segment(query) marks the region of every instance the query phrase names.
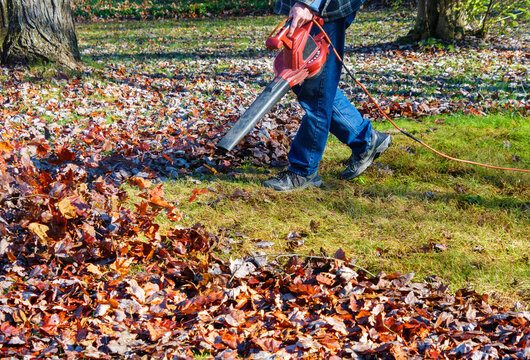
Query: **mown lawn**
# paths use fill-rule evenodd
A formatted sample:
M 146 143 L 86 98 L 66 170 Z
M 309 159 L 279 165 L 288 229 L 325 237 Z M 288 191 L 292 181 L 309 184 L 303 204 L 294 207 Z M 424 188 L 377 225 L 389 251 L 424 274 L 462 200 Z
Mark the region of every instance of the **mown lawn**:
M 283 193 L 278 193 L 261 187 L 260 182 L 276 172 L 265 168 L 243 167 L 228 175 L 210 176 L 201 180 L 190 178 L 164 183 L 167 198 L 178 203 L 184 215 L 183 225 L 190 226 L 199 221 L 223 240 L 224 256 L 236 257 L 250 252 L 288 253 L 293 251 L 304 254 L 323 248 L 329 254 L 341 248 L 356 259 L 356 264 L 372 272 L 415 272 L 419 278 L 430 276 L 441 276 L 452 288 L 469 287 L 492 294 L 498 302 L 530 301 L 530 218 L 529 174 L 490 170 L 446 161 L 419 147 L 387 125 L 377 123 L 376 128 L 394 134 L 393 146 L 362 177 L 350 182 L 337 179 L 343 167 L 342 161 L 349 156 L 348 150 L 334 138 L 330 138 L 320 172 L 324 180 L 323 188 Z M 526 118 L 501 114 L 482 117 L 455 115 L 425 118 L 421 122 L 401 120 L 400 124 L 435 147 L 454 156 L 500 165 L 504 164 L 527 168 L 530 163 L 530 126 Z M 210 190 L 189 202 L 195 188 Z M 135 188 L 128 188 L 134 200 Z

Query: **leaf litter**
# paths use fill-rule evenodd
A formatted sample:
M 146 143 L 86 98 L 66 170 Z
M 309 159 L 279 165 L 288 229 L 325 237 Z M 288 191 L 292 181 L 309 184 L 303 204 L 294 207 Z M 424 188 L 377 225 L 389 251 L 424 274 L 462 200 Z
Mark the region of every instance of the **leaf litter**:
M 183 230 L 177 221 L 163 234 L 153 219 L 160 214 L 175 213 L 176 206 L 165 199 L 159 184 L 137 189 L 144 199 L 133 209 L 125 205 L 126 195 L 110 177 L 92 180 L 83 166 L 75 165 L 87 156 L 66 156 L 64 146 L 36 155 L 36 149 L 11 139 L 8 144 L 11 150 L 2 152 L 0 191 L 1 272 L 0 277 L 0 353 L 2 357 L 95 358 L 158 358 L 191 359 L 196 352 L 206 352 L 218 358 L 336 358 L 421 359 L 425 358 L 468 359 L 484 358 L 527 359 L 530 346 L 530 311 L 509 311 L 489 305 L 487 297 L 466 288 L 451 294 L 439 278 L 432 277 L 423 282 L 413 282 L 413 274 L 380 274 L 373 276 L 353 267 L 343 251 L 339 250 L 333 258 L 321 253 L 305 258 L 294 255 L 286 262 L 262 253 L 226 262 L 217 257 L 214 251 L 221 240 L 198 225 Z M 294 232 L 288 237 L 296 242 L 302 235 Z M 57 164 L 52 168 L 48 165 L 50 160 Z
M 522 359 L 530 357 L 530 313 L 521 309 L 510 311 L 490 305 L 487 297 L 465 288 L 452 294 L 437 277 L 413 283 L 413 274 L 381 274 L 373 277 L 351 265 L 344 252 L 339 251 L 332 260 L 325 253 L 306 258 L 291 255 L 287 262 L 261 253 L 227 262 L 215 256 L 220 240 L 197 225 L 191 228 L 179 227 L 180 211 L 164 194 L 159 181 L 200 172 L 229 171 L 249 158 L 257 165 L 280 165 L 286 162 L 286 152 L 301 115 L 292 98 L 286 98 L 230 156 L 216 154 L 215 143 L 259 92 L 265 73 L 270 67 L 271 57 L 225 58 L 229 71 L 213 72 L 212 65 L 220 61 L 199 56 L 188 60 L 158 59 L 125 63 L 102 62 L 102 70 L 87 66 L 74 75 L 58 73 L 50 78 L 29 74 L 26 70 L 1 68 L 6 80 L 0 91 L 0 236 L 0 289 L 0 353 L 2 357 L 95 358 L 159 358 L 190 359 L 199 351 L 221 359 L 241 357 L 260 359 L 285 358 L 424 359 Z M 384 87 L 376 94 L 390 115 L 411 117 L 465 109 L 480 112 L 506 108 L 528 111 L 528 100 L 512 90 L 510 97 L 497 97 L 487 87 L 480 103 L 468 94 L 463 98 L 443 89 L 430 98 L 414 92 L 389 96 Z M 401 76 L 408 76 L 422 64 L 428 69 L 454 55 L 388 46 L 357 49 L 355 67 L 362 78 L 376 65 L 387 73 L 385 84 L 396 84 Z M 523 84 L 502 89 L 526 89 L 528 73 L 521 50 L 476 50 L 465 56 L 476 54 L 494 75 L 488 78 Z M 127 197 L 120 187 L 125 181 L 137 186 L 142 200 L 132 209 L 124 205 Z M 154 218 L 165 215 L 173 224 L 163 234 Z M 305 234 L 291 233 L 287 240 L 295 247 L 303 243 Z M 430 244 L 419 251 L 445 251 L 445 244 Z M 83 49 L 84 55 L 98 57 L 102 50 L 95 47 Z M 193 201 L 208 189 L 194 189 L 189 200 Z M 499 59 L 510 59 L 515 68 L 499 65 Z M 370 105 L 359 106 L 366 117 L 371 115 Z M 425 74 L 414 81 L 430 81 Z M 346 83 L 343 90 L 355 95 Z M 260 248 L 273 245 L 259 241 Z M 232 196 L 246 198 L 244 192 Z

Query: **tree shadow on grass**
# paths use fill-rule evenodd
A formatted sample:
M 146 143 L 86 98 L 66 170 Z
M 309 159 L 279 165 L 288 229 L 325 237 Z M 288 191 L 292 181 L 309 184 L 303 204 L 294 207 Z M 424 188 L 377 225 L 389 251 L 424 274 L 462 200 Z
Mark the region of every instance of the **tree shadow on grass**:
M 522 216 L 530 216 L 530 200 L 521 199 L 510 196 L 483 196 L 477 195 L 471 192 L 460 194 L 449 192 L 423 192 L 412 190 L 393 189 L 389 187 L 382 189 L 379 186 L 376 190 L 372 187 L 368 186 L 357 190 L 359 196 L 370 199 L 375 202 L 392 202 L 392 197 L 402 198 L 428 204 L 452 204 L 458 209 L 473 211 L 473 209 L 481 208 L 493 210 L 504 210 L 521 212 Z M 336 210 L 341 211 L 341 204 L 335 203 Z M 333 191 L 337 189 L 336 184 L 326 190 Z
M 230 46 L 225 47 L 227 48 L 218 51 L 205 49 L 201 50 L 185 51 L 147 52 L 141 52 L 119 53 L 115 52 L 103 53 L 95 55 L 84 55 L 95 61 L 106 60 L 110 61 L 143 60 L 193 60 L 202 59 L 206 60 L 227 59 L 251 59 L 275 56 L 268 50 L 255 50 L 251 49 L 247 50 L 235 50 Z
M 445 101 L 466 101 L 470 103 L 482 102 L 484 100 L 498 100 L 502 98 L 510 98 L 523 101 L 530 89 L 523 76 L 515 77 L 504 80 L 504 78 L 484 78 L 482 73 L 473 74 L 462 72 L 449 75 L 435 74 L 406 74 L 395 71 L 373 69 L 369 70 L 362 69 L 355 74 L 368 86 L 373 88 L 374 95 L 401 95 L 413 101 L 429 98 L 445 98 Z M 121 54 L 105 54 L 90 56 L 92 60 L 123 61 L 129 59 L 133 59 L 141 61 L 154 59 L 165 60 L 173 59 L 184 60 L 201 58 L 206 60 L 231 59 L 249 59 L 272 55 L 267 51 L 261 51 L 251 52 L 247 51 L 221 52 L 211 52 L 206 50 L 190 52 L 182 51 L 155 53 Z M 244 70 L 238 71 L 225 71 L 213 74 L 227 82 L 245 80 L 253 81 L 256 77 L 272 75 L 272 69 L 263 68 L 263 71 L 258 74 Z M 153 74 L 143 73 L 139 75 L 157 79 L 175 80 L 176 78 L 169 75 L 159 73 Z M 349 54 L 378 52 L 379 45 L 373 47 L 351 50 Z M 206 74 L 195 73 L 197 74 L 186 74 L 187 79 L 212 76 L 211 72 Z M 386 86 L 382 88 L 377 85 L 383 78 Z M 349 83 L 349 79 L 344 75 L 343 80 Z M 260 82 L 259 86 L 265 86 L 267 83 Z M 108 75 L 106 79 L 112 79 Z M 359 89 L 354 93 L 360 93 Z

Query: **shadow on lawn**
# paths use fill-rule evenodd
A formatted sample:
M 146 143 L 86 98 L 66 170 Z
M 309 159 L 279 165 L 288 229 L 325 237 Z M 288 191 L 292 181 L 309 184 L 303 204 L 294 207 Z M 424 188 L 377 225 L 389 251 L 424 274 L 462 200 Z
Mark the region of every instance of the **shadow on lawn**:
M 427 203 L 431 203 L 450 204 L 458 209 L 474 211 L 472 209 L 483 208 L 494 210 L 498 210 L 502 209 L 510 211 L 520 211 L 522 216 L 530 216 L 530 201 L 522 199 L 518 199 L 508 195 L 498 196 L 494 197 L 490 196 L 482 196 L 469 192 L 461 194 L 450 192 L 439 192 L 435 193 L 427 191 L 421 192 L 413 190 L 393 189 L 389 187 L 385 188 L 378 187 L 377 189 L 369 185 L 356 187 L 354 191 L 355 198 L 360 197 L 367 198 L 375 202 L 391 203 L 394 197 L 401 198 Z M 335 210 L 346 214 L 351 212 L 348 207 L 351 205 L 348 201 L 338 201 L 332 204 Z M 330 181 L 324 184 L 325 191 L 334 191 L 345 186 L 338 181 Z
M 251 49 L 241 50 L 234 50 L 232 46 L 227 46 L 220 49 L 208 49 L 188 51 L 151 52 L 111 53 L 103 53 L 96 55 L 88 55 L 89 58 L 95 61 L 104 60 L 119 60 L 123 61 L 138 60 L 192 60 L 203 59 L 207 60 L 224 59 L 243 59 L 269 57 L 275 56 L 275 54 L 268 50 L 255 50 Z
M 374 69 L 370 71 L 362 70 L 358 71 L 356 75 L 368 86 L 372 88 L 373 95 L 400 95 L 420 99 L 428 97 L 445 98 L 445 101 L 467 101 L 471 103 L 480 102 L 486 99 L 498 101 L 501 96 L 521 100 L 525 98 L 530 89 L 523 76 L 507 79 L 483 78 L 481 73 L 477 74 L 456 73 L 452 75 L 430 74 L 408 74 Z M 156 60 L 183 60 L 202 59 L 207 60 L 228 59 L 249 59 L 275 56 L 268 51 L 242 50 L 229 51 L 227 49 L 220 51 L 207 50 L 160 52 L 130 53 L 111 53 L 89 56 L 92 60 L 120 61 L 135 60 L 139 61 Z M 214 72 L 213 76 L 217 77 L 227 82 L 233 81 L 235 82 L 260 76 L 274 75 L 272 69 L 264 65 L 263 70 L 257 76 L 255 72 L 235 71 L 228 71 Z M 358 53 L 375 53 L 380 51 L 381 47 L 386 45 L 390 48 L 395 48 L 396 44 L 390 43 L 378 44 L 368 47 L 348 49 L 347 53 L 354 55 Z M 155 79 L 179 80 L 179 76 L 170 76 L 158 73 L 154 74 L 143 73 L 139 75 Z M 212 73 L 204 74 L 200 73 L 192 74 L 186 74 L 188 80 L 203 77 L 211 77 Z M 381 89 L 377 84 L 384 79 L 385 87 Z M 344 76 L 342 80 L 351 83 L 350 79 Z M 258 84 L 265 87 L 265 82 Z M 113 77 L 107 77 L 110 81 Z

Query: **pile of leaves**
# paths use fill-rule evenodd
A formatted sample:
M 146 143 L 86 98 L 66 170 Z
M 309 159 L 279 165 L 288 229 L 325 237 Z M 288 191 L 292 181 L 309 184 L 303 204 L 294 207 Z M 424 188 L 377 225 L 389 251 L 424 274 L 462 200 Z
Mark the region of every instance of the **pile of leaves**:
M 160 179 L 175 178 L 192 172 L 198 174 L 229 170 L 252 158 L 255 165 L 285 166 L 288 146 L 296 131 L 300 113 L 297 107 L 288 108 L 283 112 L 269 115 L 259 126 L 260 130 L 253 133 L 230 154 L 219 152 L 215 145 L 231 124 L 235 122 L 244 109 L 237 101 L 249 102 L 249 89 L 240 90 L 234 89 L 221 76 L 212 84 L 205 84 L 202 78 L 179 76 L 168 81 L 128 72 L 123 68 L 113 68 L 107 73 L 101 74 L 105 79 L 110 76 L 123 84 L 85 81 L 95 70 L 86 66 L 85 71 L 73 76 L 59 72 L 56 78 L 66 97 L 65 101 L 54 99 L 41 100 L 57 90 L 53 87 L 40 82 L 45 79 L 33 79 L 29 83 L 21 71 L 5 69 L 12 77 L 5 82 L 4 94 L 0 93 L 0 101 L 3 105 L 0 116 L 6 128 L 13 132 L 11 136 L 30 142 L 36 137 L 43 137 L 43 147 L 69 145 L 73 150 L 89 154 L 79 159 L 90 181 L 105 175 L 119 182 L 125 177 L 146 172 L 148 177 L 156 177 Z M 196 97 L 190 90 L 199 91 L 214 92 L 207 97 Z M 21 107 L 27 100 L 37 105 L 21 112 Z M 234 102 L 224 100 L 219 94 L 232 97 Z M 55 166 L 44 161 L 41 165 L 47 168 Z M 45 121 L 53 116 L 54 122 Z M 113 98 L 111 104 L 107 98 Z
M 511 312 L 490 306 L 486 297 L 469 290 L 461 290 L 452 295 L 436 277 L 424 282 L 412 282 L 412 274 L 382 274 L 371 276 L 356 268 L 340 249 L 332 258 L 323 253 L 302 259 L 294 254 L 285 262 L 260 254 L 229 261 L 219 259 L 213 250 L 224 241 L 199 227 L 182 228 L 177 225 L 181 215 L 176 205 L 165 201 L 161 184 L 153 184 L 144 174 L 124 175 L 122 180 L 135 185 L 143 200 L 133 208 L 125 204 L 126 197 L 115 177 L 102 175 L 93 180 L 89 170 L 96 155 L 66 145 L 50 146 L 44 137 L 37 136 L 25 142 L 10 128 L 1 132 L 0 153 L 0 351 L 1 357 L 94 358 L 159 358 L 190 359 L 199 354 L 209 354 L 220 359 L 250 358 L 255 359 L 298 358 L 459 359 L 522 359 L 530 357 L 530 311 Z M 169 230 L 162 234 L 154 218 L 162 215 L 174 222 Z

